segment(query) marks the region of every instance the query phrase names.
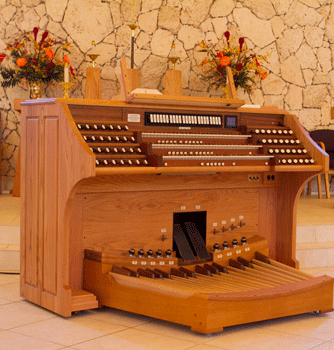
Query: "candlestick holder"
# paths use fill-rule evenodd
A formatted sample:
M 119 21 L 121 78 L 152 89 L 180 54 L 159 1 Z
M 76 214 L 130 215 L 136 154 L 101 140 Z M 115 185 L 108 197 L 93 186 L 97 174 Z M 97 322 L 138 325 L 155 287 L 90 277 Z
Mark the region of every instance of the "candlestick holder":
M 179 59 L 179 57 L 168 57 L 168 59 L 172 64 L 172 70 L 175 70 L 175 65 L 176 63 Z
M 59 83 L 64 89 L 64 98 L 69 98 L 69 89 L 75 84 L 72 82 L 61 82 Z
M 98 54 L 88 54 L 88 55 L 92 61 L 92 67 L 95 67 L 95 63 L 96 59 L 101 55 Z

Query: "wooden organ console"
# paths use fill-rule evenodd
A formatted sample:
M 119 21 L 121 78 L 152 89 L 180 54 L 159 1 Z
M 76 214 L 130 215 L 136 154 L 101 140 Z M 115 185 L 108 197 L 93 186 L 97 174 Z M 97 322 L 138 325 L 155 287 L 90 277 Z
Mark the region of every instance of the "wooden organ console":
M 44 99 L 22 103 L 21 295 L 32 302 L 66 317 L 75 311 L 107 306 L 190 326 L 195 332 L 206 333 L 218 332 L 227 326 L 314 311 L 324 312 L 333 311 L 333 279 L 327 276 L 313 277 L 299 271 L 295 257 L 297 201 L 304 185 L 310 178 L 328 168 L 328 157 L 309 137 L 296 117 L 276 108 L 254 108 L 240 107 L 241 101 L 203 98 L 140 96 L 133 95 L 131 101 L 90 101 L 66 99 Z

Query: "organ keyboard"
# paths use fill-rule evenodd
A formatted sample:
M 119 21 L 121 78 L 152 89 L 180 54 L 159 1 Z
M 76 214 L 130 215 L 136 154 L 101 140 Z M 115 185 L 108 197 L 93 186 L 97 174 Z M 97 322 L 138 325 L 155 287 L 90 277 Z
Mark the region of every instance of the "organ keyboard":
M 203 333 L 219 332 L 227 326 L 314 311 L 327 312 L 333 309 L 333 279 L 326 276 L 313 278 L 300 272 L 295 258 L 297 201 L 304 185 L 312 177 L 328 169 L 328 156 L 310 139 L 296 117 L 276 108 L 243 108 L 238 101 L 202 98 L 142 97 L 134 95 L 127 101 L 89 101 L 66 99 L 49 99 L 23 102 L 22 107 L 22 141 L 21 296 L 68 318 L 73 311 L 89 309 L 104 305 L 190 326 L 195 331 Z

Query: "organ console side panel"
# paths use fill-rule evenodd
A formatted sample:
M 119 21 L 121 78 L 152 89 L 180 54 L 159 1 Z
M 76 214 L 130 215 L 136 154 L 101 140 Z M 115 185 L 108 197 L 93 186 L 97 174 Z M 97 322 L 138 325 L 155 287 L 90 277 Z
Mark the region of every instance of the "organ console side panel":
M 68 213 L 73 197 L 73 190 L 81 179 L 95 175 L 94 156 L 87 146 L 74 134 L 79 132 L 72 128 L 73 121 L 69 121 L 66 115 L 67 106 L 62 105 L 52 100 L 45 103 L 41 100 L 34 104 L 26 102 L 22 122 L 22 147 L 23 151 L 21 184 L 23 191 L 21 202 L 22 223 L 21 230 L 22 263 L 21 267 L 21 295 L 27 299 L 60 314 L 69 316 L 72 311 L 71 291 L 69 287 L 69 242 Z
M 325 276 L 314 278 L 297 271 L 298 263 L 295 259 L 296 204 L 303 184 L 328 166 L 328 158 L 308 137 L 296 118 L 281 110 L 267 107 L 256 109 L 242 108 L 206 98 L 157 101 L 137 96 L 129 102 L 50 99 L 24 102 L 22 106 L 22 150 L 21 295 L 28 300 L 67 317 L 74 311 L 93 308 L 104 305 L 190 326 L 195 331 L 203 333 L 218 332 L 227 326 L 314 311 L 327 312 L 333 307 L 333 279 Z

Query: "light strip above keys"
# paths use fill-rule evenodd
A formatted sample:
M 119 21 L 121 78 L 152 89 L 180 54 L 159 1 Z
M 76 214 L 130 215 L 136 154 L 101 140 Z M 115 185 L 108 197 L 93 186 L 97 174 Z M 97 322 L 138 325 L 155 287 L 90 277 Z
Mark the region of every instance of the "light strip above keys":
M 231 149 L 246 150 L 250 149 L 250 150 L 263 148 L 262 147 L 261 145 L 213 145 L 215 144 L 210 145 L 206 145 L 200 144 L 202 145 L 184 144 L 153 144 L 151 149 L 190 149 L 188 148 L 195 149 Z
M 172 155 L 174 156 L 163 156 L 163 160 L 268 160 L 275 157 L 271 156 L 246 156 L 248 155 L 242 156 L 225 155 L 201 156 L 202 155 L 196 156 L 191 156 L 175 155 L 177 156 Z
M 226 140 L 231 139 L 237 139 L 242 140 L 247 139 L 253 137 L 250 135 L 243 135 L 235 134 L 237 135 L 227 134 L 199 134 L 177 133 L 159 133 L 145 132 L 141 134 L 143 138 L 147 137 L 147 138 L 151 137 L 152 138 L 164 138 L 162 137 L 170 138 L 196 138 L 217 139 L 222 139 Z

